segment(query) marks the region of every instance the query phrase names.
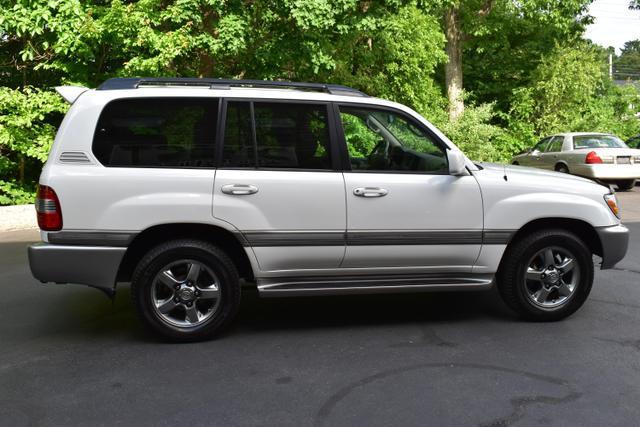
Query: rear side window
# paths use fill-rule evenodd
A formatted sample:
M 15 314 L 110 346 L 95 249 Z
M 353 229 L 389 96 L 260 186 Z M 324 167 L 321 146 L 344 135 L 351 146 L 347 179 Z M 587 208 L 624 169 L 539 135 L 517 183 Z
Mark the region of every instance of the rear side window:
M 93 151 L 99 161 L 105 166 L 120 167 L 137 167 L 210 168 L 215 166 L 215 135 L 219 100 L 208 98 L 137 98 L 116 100 L 107 105 L 100 116 L 93 141 Z
M 273 169 L 301 169 L 320 170 L 331 169 L 330 142 L 327 109 L 326 105 L 258 102 L 241 102 L 229 101 L 227 108 L 227 118 L 225 128 L 225 137 L 223 153 L 223 167 L 253 167 Z

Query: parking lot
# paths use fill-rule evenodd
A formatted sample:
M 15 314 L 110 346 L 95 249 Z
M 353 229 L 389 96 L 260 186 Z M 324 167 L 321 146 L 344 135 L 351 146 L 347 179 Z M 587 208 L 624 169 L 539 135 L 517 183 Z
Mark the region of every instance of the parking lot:
M 3 425 L 189 424 L 202 425 L 480 425 L 493 426 L 543 424 L 564 425 L 631 425 L 640 418 L 640 186 L 633 192 L 619 195 L 632 238 L 629 254 L 614 270 L 597 271 L 594 289 L 585 306 L 569 319 L 556 323 L 527 323 L 514 318 L 495 293 L 450 293 L 357 297 L 259 299 L 255 293 L 244 292 L 242 310 L 234 327 L 217 341 L 180 345 L 160 343 L 144 332 L 134 316 L 127 286 L 121 286 L 113 303 L 99 292 L 85 287 L 41 285 L 29 275 L 25 246 L 39 237 L 33 230 L 0 234 L 0 401 L 0 419 Z

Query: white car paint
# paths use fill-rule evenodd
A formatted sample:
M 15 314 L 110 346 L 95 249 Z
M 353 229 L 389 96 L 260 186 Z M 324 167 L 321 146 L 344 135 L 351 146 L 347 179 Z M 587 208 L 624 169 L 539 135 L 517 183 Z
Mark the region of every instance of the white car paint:
M 408 174 L 361 174 L 340 172 L 256 171 L 103 167 L 92 152 L 91 145 L 99 115 L 106 103 L 121 98 L 186 97 L 311 100 L 393 108 L 405 112 L 440 138 L 449 149 L 457 150 L 456 146 L 432 124 L 408 107 L 381 99 L 275 89 L 140 88 L 131 90 L 85 91 L 78 95 L 61 125 L 40 178 L 40 184 L 54 188 L 60 199 L 64 221 L 63 231 L 116 231 L 139 232 L 159 224 L 192 223 L 213 225 L 235 233 L 251 231 L 341 233 L 349 231 L 374 232 L 382 230 L 392 233 L 406 230 L 481 233 L 485 230 L 508 230 L 514 232 L 532 221 L 543 218 L 576 218 L 596 228 L 621 224 L 603 200 L 608 188 L 583 179 L 533 169 L 486 165 L 479 167 L 466 158 L 467 171 L 463 176 Z M 491 245 L 406 245 L 258 247 L 245 247 L 256 278 L 314 275 L 346 275 L 376 272 L 381 274 L 432 271 L 495 273 L 506 248 L 506 243 Z M 260 190 L 255 194 L 246 196 L 230 196 L 221 192 L 222 187 L 230 184 L 256 185 Z M 368 199 L 353 196 L 354 188 L 374 186 L 389 190 L 388 197 Z M 71 164 L 60 161 L 62 153 L 81 152 L 89 161 L 85 164 Z M 51 233 L 42 232 L 43 241 L 49 241 Z

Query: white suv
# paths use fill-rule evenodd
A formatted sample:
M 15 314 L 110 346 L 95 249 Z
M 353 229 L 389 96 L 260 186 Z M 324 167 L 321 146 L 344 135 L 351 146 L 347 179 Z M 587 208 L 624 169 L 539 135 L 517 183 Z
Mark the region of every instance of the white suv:
M 153 330 L 173 340 L 189 341 L 211 337 L 231 322 L 240 304 L 241 287 L 255 284 L 261 297 L 488 289 L 496 284 L 507 305 L 524 317 L 535 320 L 558 320 L 571 314 L 585 302 L 594 280 L 592 253 L 602 257 L 601 268 L 610 268 L 626 254 L 629 231 L 620 223 L 617 202 L 610 189 L 587 180 L 553 172 L 470 162 L 442 133 L 414 111 L 402 105 L 368 96 L 354 89 L 334 85 L 236 80 L 127 78 L 109 80 L 94 90 L 67 86 L 57 89 L 72 105 L 62 123 L 41 176 L 36 206 L 43 242 L 28 248 L 32 274 L 42 282 L 86 284 L 114 294 L 117 282 L 131 282 L 133 301 L 142 321 Z

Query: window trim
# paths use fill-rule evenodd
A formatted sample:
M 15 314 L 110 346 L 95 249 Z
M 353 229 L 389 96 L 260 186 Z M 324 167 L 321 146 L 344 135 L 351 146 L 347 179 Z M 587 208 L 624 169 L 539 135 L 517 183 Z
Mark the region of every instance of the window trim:
M 121 169 L 158 169 L 162 170 L 173 169 L 217 170 L 218 158 L 218 135 L 223 98 L 214 96 L 210 97 L 178 96 L 155 96 L 151 97 L 143 96 L 135 96 L 133 97 L 124 97 L 112 99 L 103 105 L 96 119 L 90 149 L 91 154 L 99 165 L 106 168 Z M 217 110 L 217 116 L 216 128 L 212 134 L 214 139 L 213 144 L 214 157 L 213 160 L 213 166 L 208 167 L 194 166 L 162 166 L 156 165 L 152 166 L 146 165 L 130 165 L 132 166 L 110 165 L 104 164 L 98 157 L 94 151 L 94 147 L 101 117 L 109 105 L 116 102 L 126 100 L 159 100 L 157 99 L 166 100 L 190 100 L 194 99 L 199 100 L 207 100 L 218 101 Z
M 564 141 L 564 137 L 557 135 L 556 136 L 552 136 L 545 148 L 545 151 L 541 152 L 543 153 L 557 153 L 562 152 L 563 145 Z M 549 151 L 552 146 L 556 141 L 557 140 L 561 141 L 560 142 L 560 146 L 558 151 Z
M 378 174 L 426 175 L 441 176 L 450 175 L 447 151 L 450 149 L 447 144 L 430 129 L 407 113 L 397 108 L 357 102 L 334 102 L 334 112 L 340 147 L 340 152 L 342 159 L 343 172 Z M 438 172 L 416 171 L 382 170 L 356 170 L 352 169 L 342 122 L 340 115 L 340 106 L 351 108 L 357 108 L 382 111 L 390 111 L 404 118 L 425 133 L 431 140 L 435 144 L 444 152 L 447 165 L 446 171 Z
M 340 158 L 337 147 L 336 139 L 335 120 L 334 113 L 331 107 L 332 102 L 326 101 L 289 99 L 279 98 L 252 98 L 230 97 L 225 97 L 221 98 L 223 105 L 220 109 L 224 114 L 218 122 L 220 139 L 221 143 L 218 146 L 216 165 L 217 169 L 226 170 L 236 170 L 298 172 L 320 172 L 325 173 L 337 172 L 341 171 L 340 164 Z M 329 144 L 329 155 L 331 164 L 331 168 L 325 169 L 287 168 L 262 167 L 258 166 L 257 141 L 254 108 L 254 103 L 310 104 L 326 107 L 326 115 L 328 128 Z M 237 167 L 223 166 L 223 152 L 224 152 L 227 111 L 229 102 L 242 102 L 249 103 L 250 109 L 252 134 L 255 157 L 255 167 Z

